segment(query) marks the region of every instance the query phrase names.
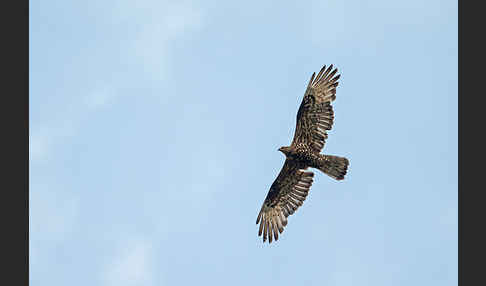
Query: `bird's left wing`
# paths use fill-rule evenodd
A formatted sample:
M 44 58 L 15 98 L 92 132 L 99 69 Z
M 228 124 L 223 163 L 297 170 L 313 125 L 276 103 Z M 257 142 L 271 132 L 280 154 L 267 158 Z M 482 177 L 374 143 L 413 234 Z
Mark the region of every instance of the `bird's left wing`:
M 284 227 L 287 225 L 287 217 L 295 212 L 303 203 L 307 196 L 313 181 L 314 173 L 303 171 L 293 160 L 286 159 L 283 167 L 275 181 L 273 183 L 266 197 L 256 220 L 256 224 L 260 223 L 258 235 L 261 236 L 263 232 L 263 242 L 267 241 L 267 237 L 270 244 L 273 236 L 278 241 L 278 234 L 283 232 Z

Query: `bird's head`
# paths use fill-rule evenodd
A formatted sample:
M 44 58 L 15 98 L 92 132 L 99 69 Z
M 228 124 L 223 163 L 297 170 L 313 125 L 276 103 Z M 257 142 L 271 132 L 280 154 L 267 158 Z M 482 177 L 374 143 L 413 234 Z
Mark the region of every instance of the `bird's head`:
M 282 146 L 284 147 L 281 147 L 277 150 L 283 153 L 287 156 L 290 152 L 290 147 L 286 146 Z

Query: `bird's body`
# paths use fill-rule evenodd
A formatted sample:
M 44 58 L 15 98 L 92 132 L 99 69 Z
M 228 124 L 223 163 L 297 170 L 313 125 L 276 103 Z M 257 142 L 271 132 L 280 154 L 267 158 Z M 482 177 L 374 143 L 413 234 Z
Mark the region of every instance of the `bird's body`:
M 349 163 L 348 159 L 336 156 L 320 154 L 327 138 L 327 133 L 332 127 L 334 115 L 331 103 L 335 98 L 336 89 L 340 75 L 334 76 L 338 69 L 332 70 L 332 64 L 327 70 L 323 67 L 316 78 L 314 73 L 310 80 L 302 102 L 297 113 L 297 123 L 294 138 L 291 145 L 278 149 L 287 157 L 282 169 L 270 188 L 257 218 L 257 224 L 260 223 L 259 235 L 263 235 L 263 241 L 272 242 L 272 237 L 278 240 L 278 233 L 282 233 L 284 228 L 287 224 L 287 217 L 295 212 L 303 203 L 307 196 L 313 181 L 314 173 L 306 171 L 309 167 L 318 169 L 327 175 L 337 180 L 342 180 L 346 174 Z
M 309 147 L 305 144 L 299 143 L 294 146 L 287 146 L 289 147 L 286 151 L 282 151 L 286 156 L 288 158 L 297 163 L 299 163 L 303 166 L 307 167 L 318 168 L 325 163 L 324 155 L 318 154 L 320 153 L 315 152 Z

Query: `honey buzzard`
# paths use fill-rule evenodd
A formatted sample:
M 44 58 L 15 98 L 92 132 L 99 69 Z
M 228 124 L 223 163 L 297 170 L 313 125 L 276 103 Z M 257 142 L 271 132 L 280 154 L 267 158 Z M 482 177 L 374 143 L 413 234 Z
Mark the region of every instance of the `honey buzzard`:
M 349 162 L 347 158 L 320 154 L 327 138 L 327 130 L 331 130 L 334 117 L 331 102 L 335 100 L 336 89 L 340 75 L 336 75 L 338 69 L 334 69 L 332 64 L 327 68 L 323 67 L 315 77 L 315 71 L 310 79 L 301 104 L 298 110 L 296 128 L 293 140 L 290 146 L 277 149 L 286 155 L 286 159 L 282 169 L 270 188 L 256 220 L 256 224 L 260 223 L 258 235 L 263 235 L 263 243 L 268 239 L 271 244 L 272 236 L 276 240 L 287 224 L 287 217 L 295 212 L 303 203 L 307 196 L 313 182 L 314 172 L 306 171 L 310 166 L 337 180 L 343 180 L 348 168 Z

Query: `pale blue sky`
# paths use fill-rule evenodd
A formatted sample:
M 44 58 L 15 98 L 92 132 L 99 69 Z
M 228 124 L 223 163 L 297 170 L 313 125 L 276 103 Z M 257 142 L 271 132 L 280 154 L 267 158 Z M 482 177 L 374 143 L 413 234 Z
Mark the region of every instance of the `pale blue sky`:
M 376 286 L 457 285 L 457 1 L 348 1 L 116 1 L 46 1 L 30 1 L 30 281 L 32 286 L 91 285 L 246 285 L 371 285 Z M 323 152 L 350 158 L 350 168 L 345 181 L 337 182 L 318 172 L 306 203 L 289 220 L 288 226 L 277 242 L 265 245 L 257 235 L 256 215 L 285 158 L 277 149 L 291 142 L 295 126 L 295 116 L 311 73 L 332 62 L 342 74 L 334 104 L 335 122 Z

